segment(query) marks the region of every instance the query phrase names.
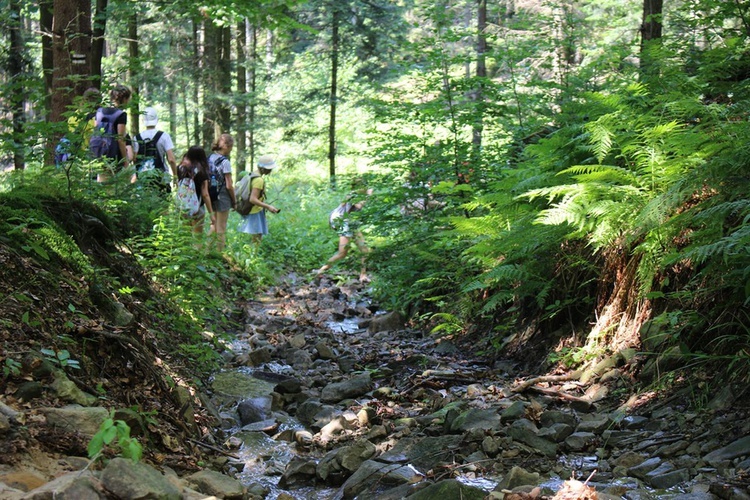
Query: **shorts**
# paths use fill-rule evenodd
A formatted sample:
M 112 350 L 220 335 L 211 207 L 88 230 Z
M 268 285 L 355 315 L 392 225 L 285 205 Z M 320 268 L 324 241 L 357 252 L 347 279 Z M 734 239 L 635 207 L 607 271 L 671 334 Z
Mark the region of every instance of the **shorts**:
M 229 210 L 233 208 L 230 196 L 226 188 L 224 186 L 219 192 L 217 200 L 212 200 L 212 207 L 215 211 L 220 212 L 224 212 Z

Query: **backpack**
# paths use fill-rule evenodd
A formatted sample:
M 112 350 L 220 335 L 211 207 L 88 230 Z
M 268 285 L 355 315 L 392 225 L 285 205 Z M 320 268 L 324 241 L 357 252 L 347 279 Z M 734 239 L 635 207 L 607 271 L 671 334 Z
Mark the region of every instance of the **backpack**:
M 139 145 L 139 151 L 137 157 L 137 163 L 136 168 L 138 172 L 144 172 L 156 169 L 160 171 L 165 171 L 165 167 L 162 155 L 158 151 L 157 145 L 164 132 L 158 130 L 155 135 L 150 139 L 144 139 L 139 132 L 135 138 Z
M 120 157 L 116 122 L 117 120 L 125 111 L 115 108 L 112 113 L 105 113 L 103 108 L 99 108 L 96 113 L 95 127 L 89 143 L 89 148 L 93 158 L 99 158 L 103 157 L 116 159 Z
M 213 203 L 216 199 L 217 201 L 220 192 L 225 185 L 225 175 L 221 168 L 221 163 L 227 158 L 222 155 L 217 155 L 217 157 L 211 165 L 210 163 L 209 174 L 209 194 Z
M 180 166 L 180 178 L 178 181 L 175 200 L 178 208 L 184 215 L 191 217 L 195 216 L 200 210 L 200 201 L 197 194 L 194 179 L 195 170 L 188 167 Z
M 252 172 L 241 179 L 240 180 L 235 187 L 236 201 L 236 205 L 235 210 L 242 216 L 248 215 L 252 209 L 254 205 L 249 199 L 252 191 L 252 179 L 256 178 L 261 176 L 256 172 Z
M 55 148 L 54 155 L 54 162 L 56 167 L 59 168 L 61 167 L 71 159 L 72 155 L 72 145 L 70 140 L 66 137 L 62 137 L 58 143 Z

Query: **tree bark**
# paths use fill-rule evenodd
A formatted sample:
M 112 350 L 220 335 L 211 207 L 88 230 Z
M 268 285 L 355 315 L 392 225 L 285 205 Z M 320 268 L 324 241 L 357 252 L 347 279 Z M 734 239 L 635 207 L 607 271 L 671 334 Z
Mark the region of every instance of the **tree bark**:
M 476 75 L 479 81 L 478 85 L 475 91 L 475 110 L 476 116 L 472 136 L 473 152 L 475 156 L 475 160 L 478 160 L 481 150 L 483 126 L 484 101 L 483 82 L 487 75 L 486 62 L 487 41 L 485 33 L 487 26 L 487 4 L 486 0 L 478 0 L 477 25 L 478 34 L 477 45 L 477 58 Z
M 247 20 L 243 19 L 237 26 L 236 48 L 237 58 L 237 92 L 238 96 L 237 105 L 237 119 L 235 144 L 236 154 L 234 163 L 236 175 L 245 170 L 247 114 Z
M 129 56 L 128 67 L 130 88 L 133 96 L 139 96 L 140 79 L 142 74 L 139 53 L 139 42 L 138 21 L 136 12 L 132 12 L 128 19 L 128 52 Z M 130 116 L 129 123 L 130 133 L 132 137 L 138 134 L 140 130 L 140 98 L 131 99 L 129 106 Z
M 336 118 L 337 94 L 338 92 L 337 81 L 339 58 L 339 22 L 340 14 L 338 8 L 334 7 L 332 19 L 331 52 L 331 76 L 330 99 L 329 132 L 329 150 L 328 154 L 329 160 L 329 173 L 331 186 L 335 186 L 336 182 Z
M 102 75 L 101 68 L 101 63 L 104 55 L 105 43 L 105 36 L 107 16 L 108 0 L 96 0 L 95 13 L 92 36 L 90 70 L 93 84 L 96 88 L 101 89 L 101 79 Z
M 73 102 L 74 97 L 82 95 L 86 88 L 91 86 L 90 66 L 91 62 L 91 24 L 90 5 L 88 0 L 54 0 L 54 17 L 52 30 L 53 36 L 53 54 L 52 105 L 50 119 L 55 122 L 63 121 L 65 112 Z
M 22 30 L 21 6 L 19 0 L 10 0 L 9 4 L 10 10 L 10 51 L 7 62 L 8 72 L 14 87 L 14 91 L 10 93 L 10 104 L 12 116 L 14 169 L 21 170 L 25 168 L 25 142 L 24 137 L 25 121 L 24 104 L 25 100 L 26 72 L 27 67 L 25 45 Z
M 249 111 L 249 157 L 252 170 L 254 169 L 256 148 L 254 131 L 255 131 L 256 110 L 257 96 L 257 88 L 258 48 L 258 30 L 257 26 L 253 25 L 251 31 L 251 56 L 250 79 L 250 95 L 251 97 Z
M 641 76 L 646 78 L 655 73 L 657 69 L 656 62 L 650 52 L 651 46 L 661 41 L 662 34 L 662 24 L 663 0 L 643 0 L 643 21 L 641 27 L 641 41 L 640 54 L 641 60 L 640 62 Z
M 53 60 L 52 37 L 53 13 L 53 0 L 43 0 L 40 4 L 40 25 L 42 53 L 42 69 L 44 81 L 46 111 L 47 110 L 48 115 L 52 105 L 52 100 L 51 98 L 53 86 L 52 82 L 54 65 Z

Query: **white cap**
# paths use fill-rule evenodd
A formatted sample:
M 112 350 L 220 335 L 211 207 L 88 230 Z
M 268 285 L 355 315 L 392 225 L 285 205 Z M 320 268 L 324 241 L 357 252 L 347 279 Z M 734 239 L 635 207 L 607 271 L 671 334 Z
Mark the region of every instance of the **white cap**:
M 158 118 L 156 110 L 152 107 L 146 107 L 143 113 L 146 126 L 154 126 L 158 123 Z

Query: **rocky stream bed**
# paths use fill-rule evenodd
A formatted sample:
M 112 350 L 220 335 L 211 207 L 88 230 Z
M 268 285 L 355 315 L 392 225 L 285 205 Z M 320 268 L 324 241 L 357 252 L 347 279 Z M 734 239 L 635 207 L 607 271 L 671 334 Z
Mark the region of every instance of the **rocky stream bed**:
M 724 390 L 695 405 L 696 389 L 672 390 L 668 384 L 662 393 L 638 393 L 634 373 L 639 353 L 628 349 L 601 360 L 583 372 L 536 375 L 522 372 L 509 360 L 482 361 L 466 345 L 407 328 L 399 314 L 379 311 L 367 301 L 365 285 L 353 280 L 323 278 L 311 285 L 292 276 L 260 300 L 248 304 L 246 330 L 226 347 L 227 370 L 215 375 L 206 401 L 218 423 L 211 439 L 200 444 L 216 452 L 211 469 L 181 476 L 172 471 L 115 458 L 100 473 L 88 470 L 86 460 L 70 456 L 62 460 L 56 480 L 24 483 L 18 470 L 0 471 L 0 499 L 82 498 L 198 498 L 411 500 L 576 498 L 677 499 L 750 499 L 750 424 L 748 404 Z M 2 405 L 0 431 L 19 424 L 21 411 Z M 47 420 L 72 417 L 46 411 Z M 77 413 L 76 426 L 84 425 L 88 420 Z

